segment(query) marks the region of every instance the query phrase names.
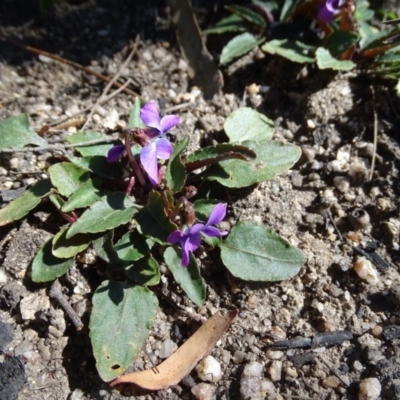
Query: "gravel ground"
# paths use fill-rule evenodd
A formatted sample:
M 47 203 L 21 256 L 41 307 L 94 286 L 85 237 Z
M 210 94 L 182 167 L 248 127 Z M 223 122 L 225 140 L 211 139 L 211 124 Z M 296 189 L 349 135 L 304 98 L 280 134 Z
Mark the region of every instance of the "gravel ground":
M 190 135 L 192 149 L 220 137 L 225 119 L 232 111 L 244 105 L 256 108 L 275 121 L 275 139 L 296 144 L 304 150 L 301 159 L 290 171 L 272 180 L 248 189 L 231 190 L 225 194 L 231 218 L 263 222 L 304 252 L 308 261 L 295 278 L 283 282 L 262 284 L 238 281 L 218 264 L 204 264 L 201 270 L 209 288 L 206 304 L 195 311 L 207 317 L 219 309 L 238 308 L 240 313 L 211 355 L 221 364 L 223 375 L 218 383 L 205 384 L 206 395 L 193 394 L 200 386 L 196 373 L 176 387 L 151 393 L 112 390 L 98 377 L 86 328 L 77 333 L 58 305 L 49 298 L 47 285 L 34 284 L 30 279 L 30 262 L 38 247 L 57 231 L 63 222 L 44 204 L 23 221 L 0 229 L 0 348 L 4 353 L 2 366 L 11 365 L 13 373 L 3 382 L 6 371 L 0 367 L 1 399 L 19 399 L 240 399 L 371 399 L 400 398 L 399 241 L 400 224 L 399 179 L 400 154 L 398 133 L 400 101 L 393 96 L 390 84 L 354 73 L 338 74 L 296 65 L 255 52 L 224 70 L 225 88 L 211 100 L 205 100 L 201 92 L 190 80 L 187 63 L 180 54 L 173 31 L 168 27 L 167 9 L 152 0 L 144 6 L 131 6 L 132 1 L 90 1 L 61 7 L 45 18 L 39 18 L 33 5 L 23 17 L 19 11 L 22 1 L 6 2 L 0 6 L 0 22 L 5 36 L 59 55 L 112 77 L 129 54 L 131 41 L 140 33 L 138 50 L 122 75 L 133 80 L 130 88 L 145 100 L 158 100 L 168 109 L 177 106 L 183 122 L 177 130 L 177 136 Z M 66 136 L 79 130 L 89 113 L 74 114 L 94 104 L 106 84 L 94 76 L 67 65 L 32 55 L 0 38 L 3 51 L 0 58 L 0 118 L 28 113 L 37 132 L 48 123 L 54 125 L 44 136 L 50 142 L 64 142 Z M 37 180 L 47 176 L 47 167 L 61 158 L 61 154 L 48 151 L 0 154 L 0 195 L 4 206 Z M 179 343 L 195 326 L 168 303 L 162 302 L 145 348 L 147 353 L 158 362 L 159 353 L 170 341 Z M 87 327 L 92 292 L 101 281 L 94 267 L 84 258 L 61 280 L 70 302 Z M 122 92 L 97 108 L 87 125 L 88 129 L 114 134 L 125 125 L 135 96 Z M 195 308 L 176 286 L 167 279 L 160 286 L 172 301 L 190 309 Z M 375 112 L 378 120 L 376 163 L 370 180 Z M 150 367 L 149 357 L 143 351 L 133 365 L 137 370 Z M 304 338 L 299 348 L 290 339 Z M 61 121 L 64 116 L 72 117 L 65 124 Z M 277 341 L 286 341 L 277 346 L 270 346 Z

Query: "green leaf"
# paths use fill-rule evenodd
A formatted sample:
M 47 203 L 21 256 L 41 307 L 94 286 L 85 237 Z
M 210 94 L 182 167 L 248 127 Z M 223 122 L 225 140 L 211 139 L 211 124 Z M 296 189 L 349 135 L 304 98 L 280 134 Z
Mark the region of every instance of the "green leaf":
M 231 39 L 223 49 L 220 58 L 220 64 L 227 64 L 237 58 L 244 55 L 249 52 L 260 44 L 264 41 L 264 39 L 258 40 L 251 34 L 247 32 L 245 32 Z
M 158 243 L 163 244 L 167 244 L 167 238 L 171 232 L 177 229 L 177 226 L 171 222 L 166 213 L 164 208 L 164 204 L 160 194 L 156 191 L 152 191 L 149 196 L 147 205 L 139 212 L 135 218 L 143 235 L 148 236 Z
M 220 34 L 230 32 L 239 32 L 246 31 L 247 26 L 243 22 L 242 18 L 234 14 L 221 20 L 212 27 L 202 31 L 203 34 Z
M 281 56 L 293 62 L 302 63 L 310 63 L 316 61 L 312 55 L 312 54 L 315 49 L 314 47 L 305 44 L 299 41 L 284 39 L 280 40 L 277 39 L 266 42 L 261 48 L 263 51 L 272 54 L 276 54 Z
M 76 147 L 76 149 L 81 155 L 85 157 L 94 156 L 107 156 L 109 149 L 118 141 L 110 141 L 106 143 L 94 144 L 83 146 Z M 67 136 L 67 141 L 72 144 L 84 143 L 85 142 L 102 139 L 109 140 L 110 136 L 97 132 L 84 132 Z
M 196 218 L 200 221 L 206 221 L 210 215 L 215 205 L 219 203 L 220 201 L 214 199 L 210 200 L 204 199 L 198 199 L 200 200 L 196 200 L 193 204 L 195 210 Z
M 248 23 L 252 24 L 260 30 L 261 30 L 265 29 L 267 25 L 266 22 L 262 16 L 258 13 L 250 9 L 250 8 L 237 5 L 230 5 L 226 6 L 227 11 L 228 10 L 240 17 L 240 18 Z
M 93 306 L 89 324 L 91 341 L 96 362 L 96 367 L 101 378 L 107 382 L 112 380 L 123 373 L 132 363 L 137 356 L 144 344 L 155 317 L 158 304 L 156 296 L 146 288 L 132 285 L 128 282 L 106 281 L 95 291 L 92 301 Z
M 218 157 L 227 153 L 235 153 L 241 155 L 246 159 L 250 158 L 254 158 L 256 156 L 254 152 L 245 146 L 240 144 L 222 143 L 224 144 L 219 144 L 202 148 L 188 155 L 186 161 L 186 165 L 199 161 L 203 161 L 210 160 L 210 164 L 212 159 L 218 159 Z
M 146 286 L 151 286 L 159 284 L 161 276 L 159 266 L 156 260 L 149 254 L 143 258 L 134 263 L 134 265 L 126 270 L 126 274 L 127 278 L 139 285 Z
M 51 281 L 63 275 L 73 266 L 74 262 L 74 258 L 66 259 L 57 257 L 53 255 L 52 250 L 52 239 L 50 239 L 40 248 L 33 260 L 32 265 L 32 280 L 35 282 L 46 282 Z
M 223 161 L 216 165 L 211 166 L 205 173 L 208 180 L 215 180 L 226 187 L 237 188 L 249 186 L 270 179 L 292 167 L 301 155 L 301 151 L 299 147 L 274 141 L 263 141 L 261 142 L 247 141 L 242 144 L 256 152 L 257 156 L 255 160 L 246 161 L 236 160 L 229 160 Z
M 150 250 L 148 242 L 144 236 L 140 234 L 137 230 L 125 233 L 119 241 L 115 244 L 114 249 L 116 252 L 119 259 L 123 261 L 127 261 L 131 263 L 140 259 L 144 257 Z
M 52 241 L 53 246 L 52 251 L 54 256 L 60 259 L 70 258 L 81 252 L 86 249 L 89 245 L 91 241 L 90 235 L 86 234 L 79 234 L 72 237 L 68 239 L 66 235 L 68 228 L 63 228 L 55 235 Z
M 185 137 L 185 138 L 174 145 L 173 153 L 170 158 L 167 166 L 166 175 L 167 184 L 173 193 L 177 193 L 180 192 L 184 185 L 186 178 L 186 170 L 184 165 L 181 160 L 180 156 L 187 146 L 189 141 L 189 137 Z
M 78 208 L 82 208 L 90 206 L 101 198 L 107 194 L 102 188 L 102 182 L 99 178 L 90 179 L 81 185 L 69 198 L 63 205 L 61 210 L 64 212 L 69 212 L 74 210 Z
M 359 38 L 358 34 L 354 32 L 348 31 L 334 31 L 328 38 L 324 46 L 330 53 L 334 57 L 338 57 L 347 50 L 352 47 L 358 42 Z
M 29 144 L 40 146 L 46 146 L 48 143 L 38 135 L 36 133 L 30 125 L 29 118 L 27 114 L 21 114 L 19 115 L 2 120 L 0 120 L 0 149 L 11 148 L 9 147 L 17 148 L 21 148 Z
M 56 187 L 59 193 L 66 197 L 68 197 L 73 193 L 85 182 L 89 179 L 89 174 L 86 170 L 79 167 L 71 163 L 67 162 L 63 162 L 61 163 L 55 164 L 49 167 L 48 171 L 53 185 Z
M 140 118 L 140 114 L 141 104 L 140 98 L 137 96 L 135 99 L 134 104 L 131 111 L 129 119 L 129 127 L 136 128 L 134 127 L 141 128 L 145 128 L 146 126 L 142 121 Z
M 115 271 L 123 269 L 132 265 L 132 262 L 128 261 L 122 261 L 118 256 L 113 244 L 113 237 L 114 231 L 111 231 L 93 240 L 92 244 L 95 251 L 98 256 L 107 263 L 109 264 L 109 269 Z
M 227 239 L 220 244 L 221 250 L 221 258 L 223 262 L 228 269 L 234 276 L 244 280 L 255 281 L 275 281 L 287 279 L 297 274 L 306 260 L 302 252 L 291 245 L 270 229 L 250 221 L 240 222 L 233 227 Z
M 0 210 L 0 226 L 3 226 L 20 219 L 26 215 L 40 203 L 41 199 L 47 196 L 51 193 L 52 187 L 51 183 L 49 179 L 45 179 L 39 181 L 33 186 L 22 194 L 21 196 L 14 200 L 8 205 Z
M 281 22 L 286 22 L 291 16 L 293 12 L 298 3 L 298 1 L 296 0 L 285 0 L 285 1 L 282 7 L 279 20 Z
M 76 165 L 84 169 L 92 172 L 100 177 L 107 179 L 121 179 L 123 172 L 121 164 L 117 162 L 113 163 L 108 163 L 105 156 L 99 156 L 77 157 L 70 155 L 68 157 L 71 162 Z
M 176 282 L 180 285 L 192 302 L 199 306 L 203 305 L 206 295 L 206 288 L 203 280 L 200 274 L 199 268 L 192 254 L 191 254 L 189 263 L 187 267 L 182 267 L 181 263 L 181 259 L 176 250 L 172 247 L 168 247 L 164 253 L 164 259 L 168 268 L 172 273 Z
M 274 130 L 274 123 L 264 115 L 248 107 L 243 107 L 238 109 L 229 115 L 224 124 L 224 128 L 226 133 L 229 138 L 230 142 L 240 143 L 249 140 L 257 141 L 260 140 L 268 140 L 272 138 Z
M 374 15 L 374 11 L 373 10 L 369 8 L 369 2 L 365 0 L 358 0 L 356 3 L 356 9 L 354 15 L 355 20 L 359 22 L 368 20 L 372 19 Z
M 125 193 L 115 192 L 104 197 L 93 204 L 90 208 L 86 210 L 76 222 L 72 224 L 67 233 L 67 239 L 79 233 L 92 233 L 103 232 L 107 230 L 113 229 L 130 221 L 135 212 L 137 211 L 133 203 Z
M 355 67 L 355 63 L 349 60 L 338 60 L 332 57 L 332 56 L 328 50 L 324 48 L 318 48 L 316 52 L 317 65 L 321 69 L 345 70 L 350 70 Z

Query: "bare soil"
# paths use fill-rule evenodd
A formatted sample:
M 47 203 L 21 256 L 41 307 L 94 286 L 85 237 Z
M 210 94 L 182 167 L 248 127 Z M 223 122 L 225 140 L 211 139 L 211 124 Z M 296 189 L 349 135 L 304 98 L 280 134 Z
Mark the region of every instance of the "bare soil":
M 144 99 L 160 101 L 167 110 L 177 105 L 186 104 L 177 112 L 183 121 L 176 135 L 189 135 L 193 147 L 222 138 L 224 118 L 240 106 L 250 106 L 267 115 L 276 124 L 274 139 L 296 144 L 304 150 L 301 159 L 290 171 L 268 182 L 242 190 L 230 190 L 225 193 L 230 218 L 264 223 L 303 251 L 308 260 L 297 276 L 287 281 L 270 283 L 248 283 L 233 278 L 220 264 L 206 263 L 201 267 L 208 286 L 208 295 L 205 306 L 195 311 L 207 317 L 218 309 L 239 308 L 240 314 L 213 352 L 224 372 L 222 380 L 213 385 L 215 399 L 240 399 L 240 380 L 245 364 L 255 360 L 264 365 L 263 378 L 273 379 L 277 399 L 357 399 L 360 381 L 369 377 L 377 377 L 382 386 L 381 398 L 400 398 L 400 338 L 384 335 L 390 325 L 400 325 L 399 310 L 400 301 L 399 242 L 400 223 L 399 180 L 400 154 L 398 133 L 400 104 L 392 89 L 392 83 L 353 72 L 345 74 L 321 71 L 310 65 L 302 66 L 255 52 L 223 70 L 225 83 L 221 92 L 208 101 L 193 86 L 173 32 L 169 27 L 166 7 L 152 0 L 137 6 L 133 2 L 100 0 L 60 6 L 53 13 L 40 17 L 35 2 L 9 1 L 0 3 L 0 24 L 3 34 L 21 43 L 39 48 L 92 68 L 111 78 L 128 55 L 131 41 L 140 33 L 140 45 L 132 61 L 123 72 L 123 77 L 133 79 L 130 87 Z M 1 399 L 130 399 L 193 399 L 189 388 L 199 380 L 193 371 L 192 378 L 168 390 L 142 394 L 112 390 L 98 377 L 86 327 L 78 334 L 59 306 L 48 295 L 48 285 L 34 284 L 30 278 L 30 263 L 39 246 L 59 229 L 63 222 L 53 211 L 50 203 L 45 203 L 23 221 L 0 229 L 0 261 L 5 273 L 0 284 L 0 321 L 12 327 L 12 340 L 2 348 L 6 359 L 18 355 L 25 369 L 26 383 L 18 372 L 4 386 Z M 28 53 L 0 36 L 0 118 L 28 113 L 36 130 L 93 105 L 106 84 L 94 76 L 67 65 Z M 62 156 L 50 151 L 0 154 L 0 195 L 4 206 L 37 180 L 47 176 L 46 169 Z M 168 337 L 179 344 L 197 326 L 162 299 L 158 314 L 145 348 L 157 364 L 159 347 Z M 67 296 L 87 327 L 92 293 L 101 281 L 95 265 L 85 264 L 84 259 L 61 280 Z M 89 123 L 87 129 L 113 134 L 126 125 L 134 97 L 121 92 L 97 109 Z M 354 336 L 340 344 L 315 348 L 270 349 L 269 345 L 275 341 L 299 337 L 313 338 L 319 333 L 347 330 Z M 66 136 L 81 126 L 88 113 L 69 118 L 68 125 L 47 131 L 44 138 L 51 142 L 64 142 Z M 369 284 L 355 273 L 353 266 L 360 254 L 370 258 L 378 278 Z M 167 279 L 160 285 L 172 301 L 184 307 L 194 308 L 178 287 Z M 132 366 L 138 370 L 152 365 L 144 351 Z M 212 7 L 198 10 L 200 20 L 210 21 Z M 377 123 L 377 150 L 373 145 L 375 112 Z M 237 350 L 245 352 L 243 361 L 233 362 Z M 282 365 L 281 375 L 274 379 L 277 366 Z M 256 92 L 246 89 L 252 84 L 258 85 Z M 32 318 L 25 317 L 30 308 L 35 313 Z M 371 176 L 371 163 L 375 154 L 376 160 Z

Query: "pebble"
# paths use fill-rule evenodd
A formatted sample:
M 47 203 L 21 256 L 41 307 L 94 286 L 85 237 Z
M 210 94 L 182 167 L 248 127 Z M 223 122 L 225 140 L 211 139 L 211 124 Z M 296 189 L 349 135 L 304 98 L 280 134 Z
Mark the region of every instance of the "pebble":
M 68 398 L 70 400 L 84 400 L 84 394 L 82 390 L 80 389 L 75 389 L 70 395 Z
M 214 382 L 218 382 L 222 377 L 222 372 L 220 363 L 212 356 L 208 356 L 201 360 L 195 369 L 200 380 L 205 381 Z
M 358 396 L 358 400 L 375 400 L 379 398 L 381 391 L 381 385 L 378 379 L 376 378 L 367 378 L 360 382 Z
M 0 267 L 0 284 L 3 284 L 7 282 L 7 275 L 5 271 L 5 268 L 4 267 Z
M 263 368 L 262 364 L 256 361 L 252 361 L 246 365 L 243 371 L 240 382 L 240 392 L 243 400 L 248 400 L 265 399 L 265 394 L 263 390 L 261 375 L 262 377 Z
M 212 385 L 204 383 L 200 383 L 191 388 L 191 391 L 196 400 L 208 400 L 212 399 L 215 389 Z
M 232 360 L 234 364 L 239 364 L 243 362 L 245 358 L 246 354 L 245 352 L 238 350 L 237 349 L 233 355 Z
M 40 311 L 44 311 L 50 308 L 50 302 L 48 296 L 43 294 L 39 296 L 37 293 L 32 293 L 22 299 L 20 303 L 20 310 L 21 316 L 24 321 L 34 320 L 36 317 L 36 313 Z
M 159 357 L 163 359 L 167 358 L 175 352 L 178 347 L 176 343 L 169 338 L 162 343 L 159 352 Z
M 327 389 L 328 388 L 335 388 L 339 387 L 341 383 L 338 377 L 334 376 L 335 375 L 330 375 L 322 380 L 322 386 Z
M 343 193 L 347 192 L 350 187 L 350 180 L 346 177 L 341 176 L 337 176 L 333 178 L 333 182 L 335 186 L 339 191 Z
M 282 361 L 277 360 L 273 360 L 271 364 L 268 369 L 268 372 L 272 381 L 280 381 L 282 377 Z
M 368 260 L 364 257 L 357 257 L 357 258 L 353 266 L 354 269 L 357 274 L 360 278 L 364 280 L 368 283 L 373 285 L 378 283 L 379 281 L 379 276 L 377 271 L 370 261 Z

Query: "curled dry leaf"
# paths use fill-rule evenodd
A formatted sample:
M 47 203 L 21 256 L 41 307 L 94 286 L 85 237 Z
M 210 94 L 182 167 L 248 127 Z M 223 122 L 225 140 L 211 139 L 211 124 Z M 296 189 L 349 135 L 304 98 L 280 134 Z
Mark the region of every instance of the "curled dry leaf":
M 111 387 L 124 383 L 131 383 L 146 389 L 153 390 L 157 390 L 164 389 L 177 384 L 194 368 L 199 361 L 211 353 L 215 345 L 222 335 L 228 328 L 232 321 L 238 313 L 237 309 L 229 312 L 224 316 L 219 312 L 215 314 L 205 323 L 173 354 L 169 358 L 153 369 L 127 374 L 116 379 L 110 383 Z

